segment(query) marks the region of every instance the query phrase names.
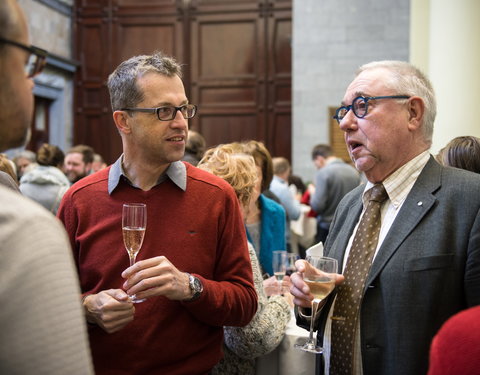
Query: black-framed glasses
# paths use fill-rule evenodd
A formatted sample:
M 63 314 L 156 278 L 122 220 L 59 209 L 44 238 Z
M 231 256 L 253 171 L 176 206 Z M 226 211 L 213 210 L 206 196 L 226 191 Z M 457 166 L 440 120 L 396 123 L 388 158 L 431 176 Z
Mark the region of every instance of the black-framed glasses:
M 155 113 L 160 121 L 168 121 L 172 120 L 176 117 L 177 111 L 180 111 L 184 119 L 189 119 L 194 117 L 197 111 L 197 106 L 192 104 L 186 104 L 181 106 L 163 106 L 155 108 L 124 108 L 120 110 L 125 111 L 142 112 L 151 113 Z
M 28 78 L 32 78 L 37 75 L 42 71 L 45 66 L 48 53 L 46 50 L 36 47 L 32 45 L 28 46 L 18 42 L 6 39 L 0 37 L 0 43 L 11 45 L 22 49 L 29 53 L 28 61 L 25 64 L 25 73 Z
M 368 101 L 372 100 L 387 99 L 409 99 L 411 96 L 403 95 L 394 95 L 390 96 L 381 96 L 369 97 L 359 96 L 352 100 L 352 104 L 347 106 L 342 106 L 337 109 L 333 118 L 337 120 L 338 124 L 345 117 L 350 109 L 352 109 L 354 114 L 358 118 L 363 118 L 367 115 L 368 111 Z

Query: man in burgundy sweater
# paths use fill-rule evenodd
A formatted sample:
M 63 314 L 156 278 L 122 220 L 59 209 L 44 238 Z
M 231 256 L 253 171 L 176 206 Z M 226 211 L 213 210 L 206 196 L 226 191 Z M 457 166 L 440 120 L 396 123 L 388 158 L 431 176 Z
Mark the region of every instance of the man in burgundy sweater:
M 123 155 L 111 166 L 79 181 L 65 194 L 58 215 L 68 231 L 78 269 L 96 374 L 207 374 L 222 356 L 223 326 L 242 326 L 247 324 L 256 313 L 257 303 L 245 234 L 238 201 L 232 188 L 223 180 L 179 160 L 183 157 L 188 129 L 187 119 L 195 115 L 197 107 L 188 103 L 181 77 L 180 67 L 173 59 L 158 53 L 151 56 L 136 56 L 122 63 L 111 75 L 108 81 L 113 111 L 113 119 L 122 139 Z M 147 227 L 144 241 L 135 265 L 131 267 L 122 239 L 122 207 L 123 203 L 147 203 Z M 134 305 L 128 296 L 133 294 L 147 301 Z

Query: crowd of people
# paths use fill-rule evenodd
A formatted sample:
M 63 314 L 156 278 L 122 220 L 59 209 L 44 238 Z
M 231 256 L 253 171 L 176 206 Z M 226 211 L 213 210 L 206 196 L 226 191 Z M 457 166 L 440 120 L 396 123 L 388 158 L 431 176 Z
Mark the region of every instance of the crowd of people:
M 328 144 L 314 145 L 311 155 L 317 173 L 310 184 L 293 174 L 289 159 L 271 155 L 264 143 L 253 139 L 210 147 L 201 134 L 190 129 L 187 121 L 196 115 L 197 106 L 189 102 L 182 80 L 182 67 L 174 58 L 159 53 L 135 56 L 121 63 L 107 79 L 114 119 L 122 144 L 122 154 L 110 167 L 90 145 L 75 145 L 65 152 L 53 144 L 44 144 L 37 150 L 19 152 L 12 160 L 0 153 L 0 271 L 2 275 L 0 325 L 0 374 L 256 374 L 256 360 L 279 347 L 293 312 L 298 325 L 308 329 L 312 320 L 324 353 L 317 356 L 317 374 L 373 374 L 404 375 L 472 374 L 479 367 L 477 323 L 480 313 L 480 263 L 480 139 L 472 136 L 454 138 L 434 158 L 430 151 L 436 111 L 435 93 L 427 77 L 410 63 L 395 61 L 373 62 L 360 67 L 334 116 L 344 134 L 351 161 L 339 159 Z M 25 144 L 33 110 L 33 77 L 42 70 L 47 52 L 30 46 L 24 14 L 15 0 L 0 2 L 0 152 Z M 314 295 L 302 276 L 306 270 L 322 275 L 303 259 L 296 261 L 296 271 L 278 284 L 272 265 L 274 251 L 294 252 L 290 229 L 304 215 L 315 218 L 316 243 L 324 244 L 324 255 L 338 260 L 335 291 L 327 297 L 314 317 L 310 308 Z M 147 204 L 147 223 L 137 262 L 129 266 L 122 233 L 122 204 L 132 202 Z M 378 208 L 375 232 L 365 240 L 372 205 Z M 371 191 L 381 191 L 382 198 L 371 198 Z
M 71 185 L 90 174 L 107 167 L 101 155 L 95 153 L 92 147 L 85 145 L 77 145 L 72 147 L 65 153 L 56 145 L 45 143 L 35 152 L 27 150 L 20 151 L 10 161 L 5 154 L 0 154 L 0 171 L 8 174 L 11 178 L 2 180 L 3 184 L 21 192 L 25 196 L 37 202 L 54 214 L 56 214 L 62 198 Z

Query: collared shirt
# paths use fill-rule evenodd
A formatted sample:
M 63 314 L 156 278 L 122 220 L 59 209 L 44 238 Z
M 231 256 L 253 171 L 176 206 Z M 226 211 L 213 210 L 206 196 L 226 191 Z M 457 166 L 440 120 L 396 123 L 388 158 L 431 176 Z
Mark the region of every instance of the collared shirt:
M 171 163 L 165 172 L 161 174 L 157 182 L 157 186 L 168 178 L 184 191 L 186 190 L 186 183 L 187 179 L 186 168 L 182 161 L 177 161 Z M 121 178 L 124 178 L 131 185 L 138 188 L 128 178 L 123 169 L 122 163 L 124 156 L 123 153 L 112 166 L 109 172 L 108 185 L 108 191 L 110 196 L 119 183 Z
M 381 211 L 381 227 L 378 241 L 374 256 L 375 258 L 398 213 L 421 172 L 427 163 L 430 157 L 429 150 L 423 152 L 402 166 L 389 176 L 382 182 L 388 194 L 388 199 L 382 204 Z M 323 344 L 325 363 L 325 374 L 329 374 L 330 341 L 331 329 L 331 318 L 334 308 L 334 302 L 329 312 L 325 328 L 324 340 Z M 358 319 L 355 342 L 354 365 L 354 375 L 363 375 L 361 352 L 360 329 L 360 321 Z M 365 210 L 367 203 L 364 193 L 375 185 L 368 181 L 366 184 L 362 198 L 363 204 L 363 209 L 358 222 L 348 242 L 343 262 L 342 270 L 344 270 L 352 244 L 354 238 L 359 224 Z

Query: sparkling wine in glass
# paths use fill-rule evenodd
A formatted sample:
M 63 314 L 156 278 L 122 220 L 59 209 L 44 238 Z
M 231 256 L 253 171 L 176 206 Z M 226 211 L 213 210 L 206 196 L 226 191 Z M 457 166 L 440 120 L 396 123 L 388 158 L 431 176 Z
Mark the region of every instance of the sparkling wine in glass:
M 127 204 L 123 204 L 122 219 L 122 225 L 123 239 L 125 247 L 129 256 L 131 266 L 135 263 L 136 257 L 142 246 L 145 234 L 147 217 L 146 204 L 140 203 L 129 203 Z M 137 299 L 135 295 L 130 296 L 132 302 L 137 303 L 142 302 L 146 299 Z
M 281 294 L 283 278 L 284 278 L 286 274 L 287 260 L 287 252 L 284 250 L 276 250 L 278 251 L 273 251 L 272 266 L 273 266 L 274 275 L 278 283 L 278 286 Z
M 337 273 L 338 264 L 336 259 L 320 256 L 307 256 L 306 261 L 315 268 L 305 270 L 303 276 L 304 280 L 309 287 L 312 294 L 313 294 L 311 320 L 309 336 L 308 340 L 302 345 L 296 344 L 295 347 L 308 352 L 315 353 L 322 353 L 324 349 L 317 345 L 316 341 L 313 336 L 314 319 L 319 303 L 329 295 L 333 290 L 335 286 L 335 278 L 334 274 Z

